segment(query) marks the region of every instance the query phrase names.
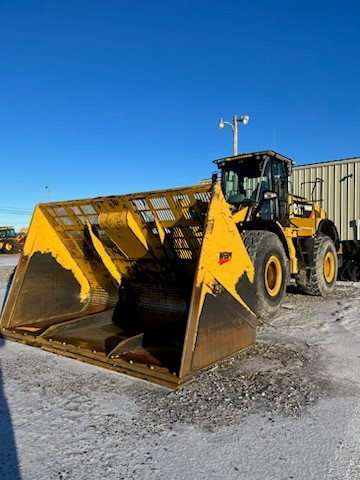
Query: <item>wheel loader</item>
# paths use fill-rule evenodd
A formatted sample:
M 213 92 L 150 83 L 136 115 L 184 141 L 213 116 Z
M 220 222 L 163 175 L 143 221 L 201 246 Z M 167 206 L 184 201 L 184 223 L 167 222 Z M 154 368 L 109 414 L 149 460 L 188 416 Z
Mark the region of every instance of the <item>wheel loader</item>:
M 337 270 L 338 236 L 334 225 L 317 205 L 291 194 L 289 179 L 293 161 L 273 151 L 264 151 L 216 160 L 221 174 L 220 180 L 214 175 L 212 183 L 176 189 L 72 201 L 40 204 L 35 209 L 20 261 L 1 318 L 1 332 L 4 337 L 171 387 L 176 387 L 190 380 L 196 372 L 253 344 L 258 316 L 273 316 L 280 305 L 287 285 L 292 277 L 303 292 L 314 295 L 325 295 L 334 288 Z
M 335 224 L 326 217 L 325 211 L 312 201 L 293 195 L 291 182 L 289 180 L 294 162 L 288 158 L 273 151 L 265 151 L 222 159 L 215 161 L 221 171 L 221 184 L 226 201 L 231 207 L 233 217 L 255 268 L 256 305 L 252 310 L 259 316 L 273 315 L 279 307 L 289 280 L 294 279 L 299 289 L 304 293 L 312 295 L 326 295 L 334 289 L 338 268 L 338 259 L 337 252 L 340 246 L 339 237 Z
M 14 229 L 12 226 L 0 226 L 0 252 L 7 254 L 19 253 L 21 249 L 21 246 L 18 239 Z

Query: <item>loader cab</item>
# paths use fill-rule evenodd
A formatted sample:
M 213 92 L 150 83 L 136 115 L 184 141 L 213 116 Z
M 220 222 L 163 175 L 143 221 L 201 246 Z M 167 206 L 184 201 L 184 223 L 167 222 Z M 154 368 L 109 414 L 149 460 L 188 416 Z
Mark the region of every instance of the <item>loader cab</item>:
M 289 225 L 288 179 L 291 172 L 292 161 L 289 159 L 272 151 L 266 151 L 249 154 L 245 154 L 218 160 L 216 162 L 221 171 L 221 182 L 224 195 L 228 203 L 239 209 L 249 206 L 253 207 L 252 210 L 253 221 L 278 221 L 283 225 Z
M 0 228 L 0 239 L 14 238 L 16 237 L 15 230 L 11 227 L 2 227 L 4 228 Z

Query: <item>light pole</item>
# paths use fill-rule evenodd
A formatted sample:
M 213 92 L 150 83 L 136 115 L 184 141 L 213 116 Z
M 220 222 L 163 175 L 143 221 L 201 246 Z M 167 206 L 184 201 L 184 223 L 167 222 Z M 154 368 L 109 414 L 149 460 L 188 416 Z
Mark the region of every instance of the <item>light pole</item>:
M 51 200 L 50 189 L 48 186 L 45 186 L 45 188 L 48 192 L 48 202 L 50 203 Z
M 250 117 L 247 115 L 242 116 L 238 117 L 239 116 L 235 115 L 233 117 L 233 123 L 225 121 L 221 117 L 218 123 L 218 128 L 224 128 L 225 124 L 229 125 L 232 127 L 233 131 L 233 152 L 234 156 L 238 155 L 238 124 L 239 122 L 246 126 L 249 121 Z

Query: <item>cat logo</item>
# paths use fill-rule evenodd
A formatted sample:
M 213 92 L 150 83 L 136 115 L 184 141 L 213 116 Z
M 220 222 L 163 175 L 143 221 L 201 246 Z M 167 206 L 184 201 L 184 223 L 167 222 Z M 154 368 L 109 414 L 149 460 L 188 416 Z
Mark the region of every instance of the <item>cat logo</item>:
M 293 204 L 293 208 L 294 216 L 308 218 L 313 218 L 313 208 L 311 204 L 295 202 Z
M 220 252 L 219 255 L 219 265 L 222 265 L 230 261 L 232 257 L 232 252 Z

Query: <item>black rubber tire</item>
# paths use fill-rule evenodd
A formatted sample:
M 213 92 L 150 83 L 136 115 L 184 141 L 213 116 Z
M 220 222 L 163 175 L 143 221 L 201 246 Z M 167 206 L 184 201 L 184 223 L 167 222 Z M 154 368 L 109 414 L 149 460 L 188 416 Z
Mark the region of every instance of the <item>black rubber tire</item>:
M 8 239 L 4 241 L 4 245 L 2 251 L 3 253 L 8 254 L 12 254 L 19 253 L 21 249 L 17 240 L 9 239 Z M 11 250 L 7 250 L 6 245 L 11 246 Z
M 325 296 L 331 293 L 334 289 L 336 283 L 338 268 L 338 259 L 336 249 L 334 243 L 331 238 L 322 234 L 320 234 L 315 237 L 314 241 L 313 264 L 309 270 L 300 265 L 299 272 L 296 280 L 298 288 L 304 293 L 315 296 Z M 324 272 L 324 261 L 327 254 L 332 252 L 335 264 L 335 272 L 332 281 L 328 282 L 325 277 Z
M 271 232 L 260 230 L 247 231 L 242 233 L 242 238 L 254 266 L 255 270 L 255 277 L 254 282 L 256 297 L 256 303 L 254 308 L 254 313 L 261 318 L 267 318 L 273 316 L 279 309 L 285 293 L 288 280 L 288 260 L 283 246 L 277 235 Z M 265 283 L 265 272 L 267 263 L 271 256 L 276 256 L 280 263 L 281 267 L 281 282 L 279 290 L 276 296 L 269 295 Z
M 11 241 L 5 240 L 4 243 L 2 250 L 4 254 L 12 254 L 13 252 L 13 245 Z
M 344 281 L 360 281 L 360 241 L 356 240 L 350 241 L 343 241 L 343 263 L 340 269 L 339 267 L 338 279 Z

